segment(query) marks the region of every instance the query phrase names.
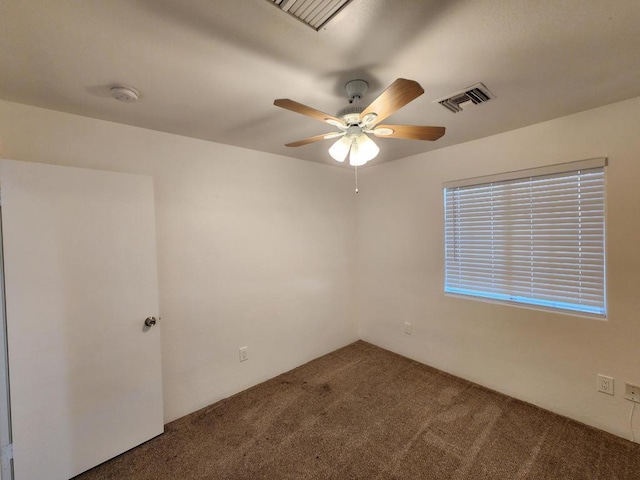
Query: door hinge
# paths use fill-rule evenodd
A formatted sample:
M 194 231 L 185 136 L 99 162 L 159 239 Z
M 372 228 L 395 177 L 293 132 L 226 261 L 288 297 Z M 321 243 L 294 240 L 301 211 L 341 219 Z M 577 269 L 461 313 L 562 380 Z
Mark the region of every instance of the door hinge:
M 13 459 L 13 444 L 10 444 L 0 447 L 0 464 L 5 465 Z

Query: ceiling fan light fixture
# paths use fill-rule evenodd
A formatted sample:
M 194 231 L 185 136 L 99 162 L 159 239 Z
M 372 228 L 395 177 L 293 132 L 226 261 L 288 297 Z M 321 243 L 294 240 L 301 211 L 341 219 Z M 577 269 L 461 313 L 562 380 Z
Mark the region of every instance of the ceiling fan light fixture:
M 362 166 L 377 156 L 379 152 L 379 147 L 366 134 L 362 134 L 352 141 L 350 153 L 350 166 Z
M 346 137 L 344 136 L 335 142 L 329 150 L 330 156 L 335 160 L 339 162 L 344 162 L 351 148 L 351 141 Z

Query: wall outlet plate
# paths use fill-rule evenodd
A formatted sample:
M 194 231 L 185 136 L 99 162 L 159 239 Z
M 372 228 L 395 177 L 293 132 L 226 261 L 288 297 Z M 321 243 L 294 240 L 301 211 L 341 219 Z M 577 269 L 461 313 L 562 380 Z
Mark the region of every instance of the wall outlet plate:
M 625 394 L 625 398 L 631 401 L 638 403 L 640 403 L 640 386 L 634 384 L 628 383 L 626 383 Z
M 614 379 L 611 377 L 599 374 L 597 375 L 598 382 L 598 391 L 604 393 L 611 395 L 614 395 Z
M 412 333 L 411 329 L 412 325 L 410 322 L 404 322 L 404 333 L 409 335 Z

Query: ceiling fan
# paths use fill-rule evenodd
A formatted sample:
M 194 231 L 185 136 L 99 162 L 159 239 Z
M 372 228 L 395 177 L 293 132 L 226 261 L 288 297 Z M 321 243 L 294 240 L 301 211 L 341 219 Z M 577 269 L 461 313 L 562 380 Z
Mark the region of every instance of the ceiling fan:
M 329 153 L 337 162 L 344 162 L 348 154 L 350 166 L 361 166 L 378 155 L 379 148 L 367 134 L 372 134 L 376 137 L 435 141 L 445 134 L 445 127 L 404 125 L 392 125 L 380 124 L 383 120 L 424 93 L 423 89 L 417 81 L 400 78 L 395 81 L 366 108 L 358 104 L 369 87 L 365 80 L 351 80 L 345 86 L 350 105 L 343 108 L 334 116 L 289 99 L 276 99 L 273 105 L 317 119 L 335 127 L 339 130 L 311 137 L 285 145 L 289 147 L 297 147 L 323 140 L 339 138 L 329 149 Z

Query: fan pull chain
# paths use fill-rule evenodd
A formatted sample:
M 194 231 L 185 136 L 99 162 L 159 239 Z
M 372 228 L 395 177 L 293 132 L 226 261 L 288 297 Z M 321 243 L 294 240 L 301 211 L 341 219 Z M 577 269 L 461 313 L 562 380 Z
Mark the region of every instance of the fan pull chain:
M 358 186 L 358 167 L 356 166 L 354 167 L 355 173 L 355 193 L 357 194 L 359 193 Z

